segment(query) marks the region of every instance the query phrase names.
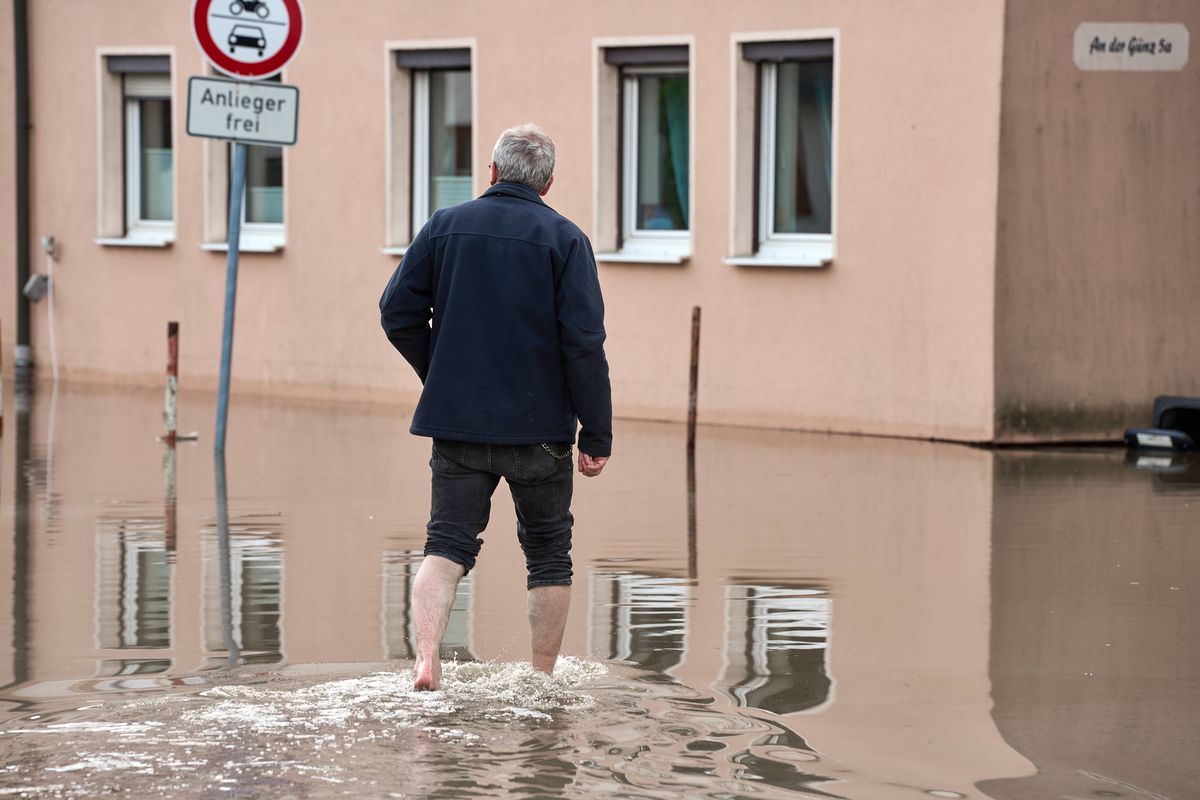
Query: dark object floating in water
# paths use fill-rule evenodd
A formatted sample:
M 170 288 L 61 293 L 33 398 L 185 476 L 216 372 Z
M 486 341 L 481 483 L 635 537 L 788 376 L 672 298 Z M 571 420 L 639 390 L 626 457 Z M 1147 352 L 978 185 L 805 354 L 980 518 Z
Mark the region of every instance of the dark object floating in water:
M 1155 399 L 1153 414 L 1153 428 L 1132 428 L 1125 431 L 1124 440 L 1129 448 L 1187 451 L 1195 451 L 1200 437 L 1200 398 L 1192 398 L 1172 396 L 1160 396 Z

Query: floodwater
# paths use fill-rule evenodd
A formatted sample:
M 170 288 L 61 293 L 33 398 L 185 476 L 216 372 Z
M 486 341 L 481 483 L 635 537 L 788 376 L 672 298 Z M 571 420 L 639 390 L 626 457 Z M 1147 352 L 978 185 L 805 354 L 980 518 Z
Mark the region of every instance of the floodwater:
M 552 679 L 527 667 L 523 572 L 508 495 L 499 489 L 479 568 L 461 585 L 448 630 L 446 680 L 440 693 L 410 693 L 413 644 L 407 604 L 428 510 L 428 442 L 409 436 L 403 408 L 289 403 L 234 396 L 222 500 L 212 454 L 213 397 L 184 394 L 179 429 L 201 433 L 170 455 L 161 443 L 161 392 L 41 385 L 30 398 L 7 391 L 0 467 L 0 662 L 0 796 L 531 798 L 995 798 L 1198 798 L 1200 784 L 1200 464 L 1170 458 L 1127 460 L 1123 451 L 1105 448 L 994 452 L 945 444 L 702 427 L 693 470 L 687 466 L 683 428 L 678 425 L 618 422 L 616 455 L 601 478 L 576 481 L 576 575 L 564 658 Z

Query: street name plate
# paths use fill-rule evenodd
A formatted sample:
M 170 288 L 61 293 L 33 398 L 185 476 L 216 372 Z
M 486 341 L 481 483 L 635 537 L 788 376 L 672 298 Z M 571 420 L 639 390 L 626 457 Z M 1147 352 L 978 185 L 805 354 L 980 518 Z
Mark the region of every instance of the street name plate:
M 187 133 L 196 136 L 255 144 L 293 145 L 296 141 L 299 95 L 297 87 L 268 82 L 249 82 L 203 77 L 191 77 L 188 84 Z
M 1189 31 L 1185 25 L 1177 23 L 1107 23 L 1085 22 L 1076 27 L 1073 44 L 1075 65 L 1082 71 L 1180 71 L 1187 65 L 1189 57 Z

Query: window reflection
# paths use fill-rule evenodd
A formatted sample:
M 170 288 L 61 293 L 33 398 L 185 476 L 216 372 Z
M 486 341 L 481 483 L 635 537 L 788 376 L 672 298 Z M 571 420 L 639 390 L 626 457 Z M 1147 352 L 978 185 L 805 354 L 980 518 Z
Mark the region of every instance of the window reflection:
M 173 219 L 173 162 L 170 99 L 141 99 L 133 101 L 137 104 L 139 147 L 139 220 L 169 221 Z
M 829 700 L 832 683 L 828 673 L 828 644 L 833 602 L 822 588 L 734 585 L 726 589 L 726 668 L 722 681 L 723 688 L 741 705 L 784 714 L 814 709 Z
M 666 672 L 683 661 L 686 644 L 687 610 L 691 604 L 691 585 L 685 578 L 663 577 L 627 572 L 593 572 L 590 577 L 590 604 L 592 616 L 589 651 L 606 658 L 630 661 L 657 672 Z
M 230 577 L 229 596 L 232 637 L 240 652 L 241 659 L 248 663 L 269 663 L 280 660 L 282 635 L 281 627 L 283 560 L 281 533 L 277 526 L 251 525 L 230 523 Z M 203 632 L 205 650 L 211 653 L 226 653 L 222 611 L 224 588 L 221 584 L 220 553 L 217 528 L 214 524 L 205 531 L 203 542 L 204 627 Z
M 415 632 L 412 625 L 410 602 L 412 584 L 424 555 L 421 550 L 386 551 L 383 556 L 382 631 L 385 659 L 414 659 L 416 652 Z M 467 575 L 460 580 L 448 620 L 441 651 L 443 659 L 454 659 L 460 661 L 475 661 L 470 645 L 472 575 Z
M 95 677 L 113 677 L 160 674 L 165 673 L 170 669 L 172 663 L 171 659 L 105 659 L 100 662 Z
M 246 158 L 244 222 L 252 224 L 282 224 L 284 220 L 283 199 L 283 148 L 273 146 L 253 145 L 247 147 Z
M 472 199 L 471 172 L 471 132 L 472 128 L 470 82 L 470 72 L 466 70 L 434 71 L 429 74 L 429 184 L 430 212 Z
M 831 219 L 832 61 L 786 62 L 777 65 L 767 65 L 764 69 L 777 71 L 775 96 L 765 100 L 775 106 L 774 196 L 772 233 L 831 233 Z
M 671 75 L 647 75 L 635 77 L 637 104 L 636 185 L 635 230 L 688 230 L 687 198 L 688 186 L 688 76 L 684 74 Z
M 127 519 L 100 525 L 97 534 L 97 569 L 96 634 L 100 649 L 169 648 L 171 644 L 170 609 L 173 565 L 168 553 L 164 522 L 161 518 Z

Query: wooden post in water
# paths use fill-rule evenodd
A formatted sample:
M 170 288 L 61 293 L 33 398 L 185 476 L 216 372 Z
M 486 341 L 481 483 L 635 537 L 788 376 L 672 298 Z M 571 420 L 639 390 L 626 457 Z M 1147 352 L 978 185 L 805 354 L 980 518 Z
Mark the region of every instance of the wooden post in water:
M 688 522 L 688 577 L 692 580 L 697 579 L 698 567 L 696 509 L 696 484 L 695 451 L 698 385 L 698 367 L 701 308 L 697 306 L 693 308 L 689 384 L 689 399 L 687 431 L 687 500 Z
M 173 447 L 176 442 L 178 379 L 178 345 L 179 323 L 171 320 L 168 324 L 168 357 L 164 406 L 164 421 L 166 428 L 166 433 L 163 438 L 164 442 Z
M 173 561 L 175 556 L 177 541 L 177 448 L 169 445 L 164 451 L 164 463 L 165 505 L 164 509 L 165 529 L 165 542 L 168 559 Z
M 687 449 L 689 460 L 694 457 L 697 411 L 698 377 L 698 364 L 700 336 L 701 307 L 695 306 L 692 313 L 691 347 L 689 385 L 689 399 L 687 429 Z

